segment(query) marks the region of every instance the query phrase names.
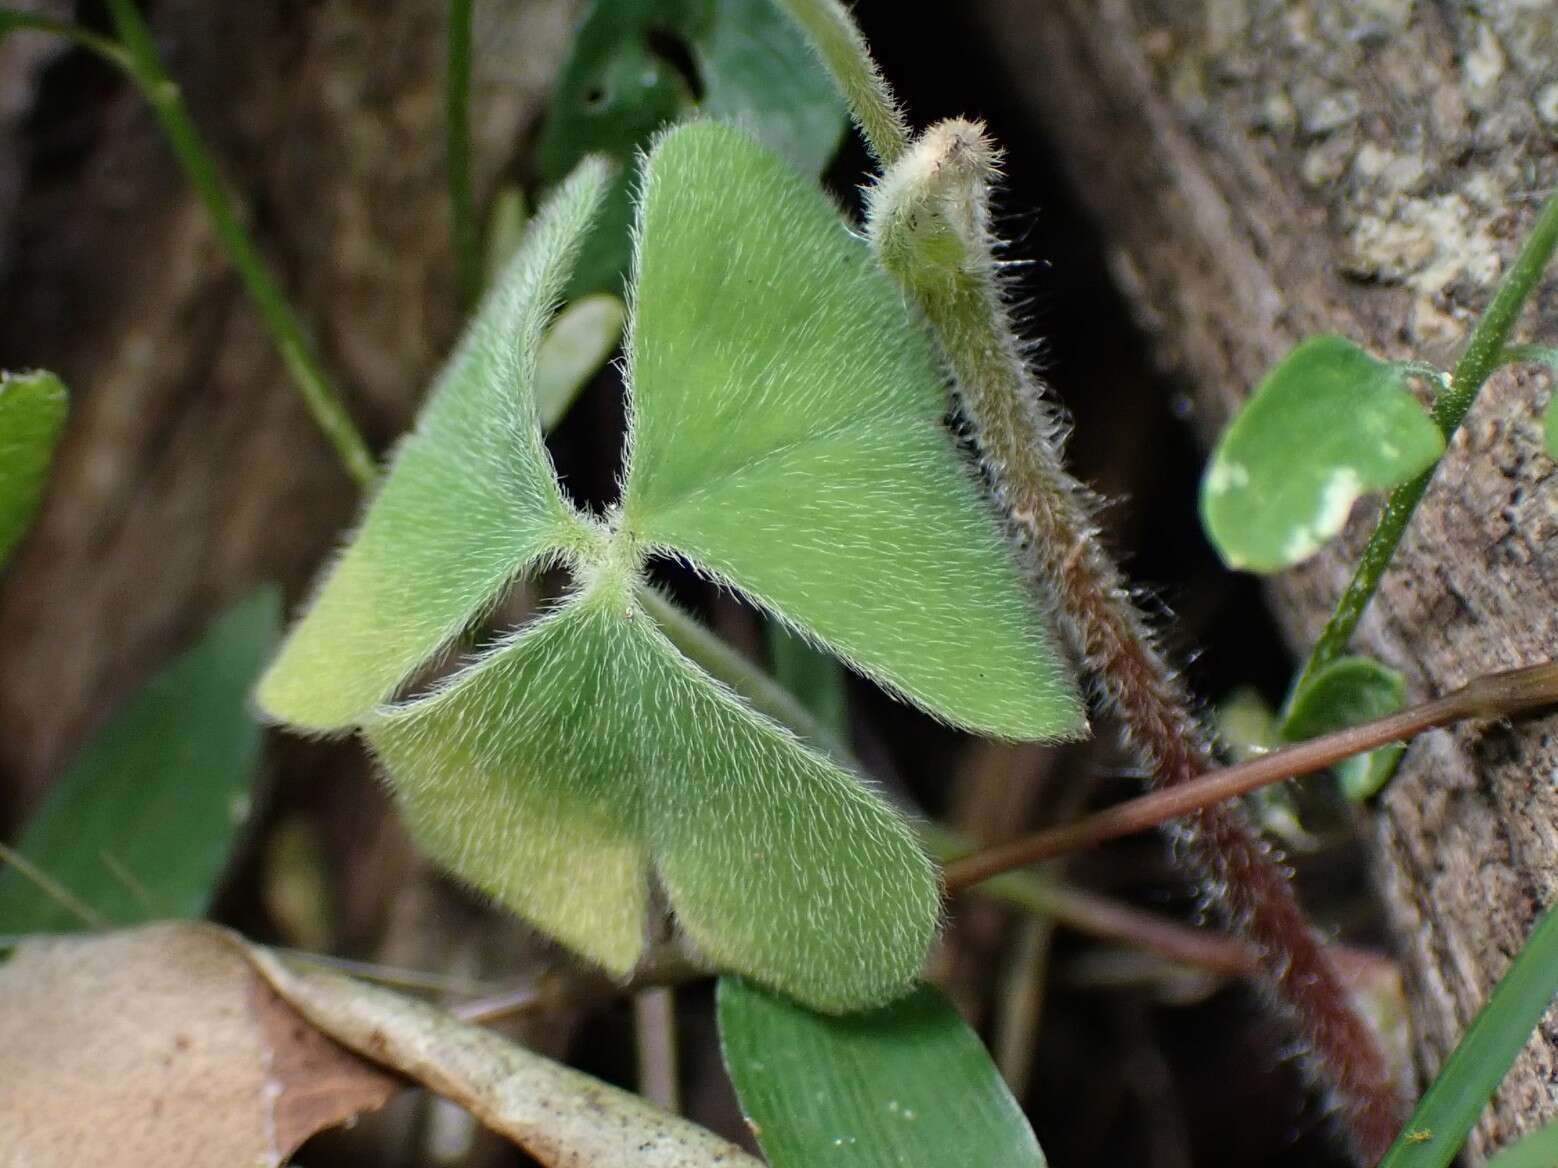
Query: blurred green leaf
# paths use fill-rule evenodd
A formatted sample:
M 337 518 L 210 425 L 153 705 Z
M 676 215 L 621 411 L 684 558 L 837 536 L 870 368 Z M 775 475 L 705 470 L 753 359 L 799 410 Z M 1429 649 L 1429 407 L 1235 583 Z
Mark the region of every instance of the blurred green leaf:
M 205 913 L 239 831 L 247 820 L 260 753 L 261 731 L 249 709 L 249 692 L 280 631 L 279 593 L 266 587 L 218 618 L 195 646 L 174 661 L 118 712 L 50 791 L 42 807 L 27 825 L 17 851 L 111 925 L 128 925 L 165 917 L 200 917 Z M 0 869 L 0 934 L 73 930 L 84 924 L 14 867 Z
M 1558 994 L 1558 912 L 1548 908 L 1427 1091 L 1378 1168 L 1446 1168 L 1455 1160 L 1466 1138 L 1515 1059 Z
M 516 185 L 504 185 L 494 196 L 486 227 L 484 255 L 484 287 L 496 282 L 518 249 L 530 220 L 530 210 L 523 190 Z
M 1398 711 L 1405 707 L 1405 683 L 1401 675 L 1369 657 L 1351 656 L 1336 659 L 1319 669 L 1291 699 L 1280 730 L 1285 741 L 1295 742 L 1319 736 Z M 1347 799 L 1360 802 L 1377 793 L 1393 774 L 1406 747 L 1394 744 L 1346 759 L 1332 768 Z
M 1488 1161 L 1487 1168 L 1558 1168 L 1558 1123 L 1550 1123 L 1529 1133 L 1515 1143 L 1502 1149 Z
M 1251 687 L 1242 687 L 1229 693 L 1215 708 L 1213 722 L 1217 737 L 1229 762 L 1238 763 L 1282 746 L 1276 715 L 1262 695 Z M 1263 787 L 1246 795 L 1242 802 L 1262 832 L 1280 839 L 1288 847 L 1301 852 L 1313 849 L 1318 841 L 1306 828 L 1290 782 Z
M 576 539 L 582 521 L 563 498 L 537 424 L 534 390 L 541 339 L 609 176 L 599 160 L 584 164 L 545 206 L 440 374 L 411 434 L 400 442 L 378 492 L 342 555 L 333 563 L 309 609 L 293 629 L 259 689 L 259 704 L 273 717 L 315 730 L 345 729 L 379 703 L 488 605 L 521 571 Z
M 627 309 L 617 296 L 601 293 L 587 296 L 570 304 L 558 314 L 541 343 L 537 361 L 535 396 L 537 412 L 543 432 L 556 426 L 578 395 L 618 348 Z
M 1558 460 L 1558 348 L 1546 346 L 1528 344 L 1508 346 L 1501 355 L 1504 363 L 1529 363 L 1545 365 L 1549 369 L 1554 386 L 1545 414 L 1545 448 L 1550 457 Z
M 847 697 L 844 670 L 830 654 L 816 648 L 776 620 L 768 620 L 766 627 L 773 679 L 798 700 L 805 709 L 839 740 L 847 738 Z
M 559 78 L 537 150 L 537 164 L 542 184 L 557 183 L 585 154 L 603 153 L 622 166 L 569 290 L 573 298 L 599 291 L 620 294 L 630 254 L 631 169 L 636 153 L 647 148 L 654 131 L 695 114 L 741 123 L 805 176 L 818 175 L 837 150 L 847 121 L 842 101 L 799 33 L 769 0 L 594 0 L 585 12 Z
M 1228 566 L 1262 572 L 1276 572 L 1308 557 L 1341 530 L 1357 497 L 1405 483 L 1432 465 L 1445 447 L 1443 436 L 1407 388 L 1408 372 L 1399 365 L 1378 361 L 1342 337 L 1318 336 L 1301 342 L 1264 380 L 1218 441 L 1201 486 L 1202 525 Z
M 630 354 L 633 401 L 631 457 L 622 506 L 623 530 L 646 547 L 681 556 L 814 638 L 852 667 L 956 726 L 1018 739 L 1065 738 L 1085 729 L 1079 697 L 989 502 L 943 423 L 946 404 L 943 370 L 927 334 L 908 316 L 900 293 L 826 198 L 747 134 L 716 123 L 696 123 L 663 136 L 646 164 Z
M 57 442 L 63 430 L 68 408 L 68 396 L 64 386 L 54 375 L 40 370 L 18 374 L 0 371 L 0 565 L 4 562 L 31 522 L 40 504 Z
M 1041 1168 L 1046 1163 L 1030 1126 L 977 1036 L 936 989 L 922 985 L 912 995 L 872 1012 L 841 1017 L 824 1017 L 739 979 L 722 978 L 718 988 L 718 1016 L 724 1060 L 747 1120 L 772 1168 L 883 1168 L 946 1168 L 951 1165 Z

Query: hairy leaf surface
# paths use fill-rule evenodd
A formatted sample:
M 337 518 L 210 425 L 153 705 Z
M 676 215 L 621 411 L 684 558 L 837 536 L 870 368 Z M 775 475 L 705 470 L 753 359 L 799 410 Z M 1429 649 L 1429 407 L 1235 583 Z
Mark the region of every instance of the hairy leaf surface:
M 259 689 L 260 703 L 271 715 L 307 729 L 344 729 L 390 695 L 402 681 L 488 604 L 523 567 L 555 552 L 575 538 L 579 522 L 563 499 L 537 425 L 533 389 L 537 349 L 609 176 L 605 164 L 591 160 L 547 203 L 436 382 L 414 430 L 398 447 L 379 493 Z
M 1431 466 L 1444 449 L 1443 435 L 1407 389 L 1407 375 L 1399 365 L 1379 361 L 1340 336 L 1317 336 L 1300 343 L 1264 380 L 1218 442 L 1201 487 L 1202 524 L 1228 566 L 1273 573 L 1309 557 L 1342 529 L 1354 502 L 1364 494 L 1401 485 Z
M 900 295 L 825 198 L 744 133 L 716 123 L 678 127 L 660 139 L 645 168 L 630 354 L 634 422 L 623 525 L 637 540 L 681 556 L 743 591 L 863 672 L 955 725 L 1016 739 L 1074 735 L 1081 727 L 1080 704 L 997 522 L 942 422 L 947 402 L 944 375 L 927 334 L 909 316 Z
M 652 861 L 684 928 L 719 966 L 744 972 L 827 1010 L 877 1003 L 900 991 L 916 974 L 935 924 L 939 903 L 933 872 L 903 821 L 856 780 L 753 711 L 678 654 L 620 583 L 608 580 L 586 590 L 426 698 L 392 710 L 370 723 L 368 736 L 387 764 L 418 837 L 433 854 L 534 923 L 619 974 L 630 969 L 641 947 L 646 866 Z

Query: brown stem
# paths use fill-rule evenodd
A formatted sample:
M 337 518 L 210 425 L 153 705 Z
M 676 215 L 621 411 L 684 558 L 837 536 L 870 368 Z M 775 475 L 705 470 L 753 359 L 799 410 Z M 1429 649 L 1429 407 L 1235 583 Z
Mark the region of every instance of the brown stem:
M 926 132 L 871 191 L 869 229 L 878 257 L 919 305 L 938 336 L 954 373 L 960 401 L 1006 513 L 1022 539 L 1037 582 L 1052 595 L 1061 632 L 1123 722 L 1128 738 L 1159 789 L 1175 788 L 1213 769 L 1214 756 L 1182 685 L 1155 648 L 1148 623 L 1133 603 L 1127 582 L 1098 538 L 1091 495 L 1063 470 L 1060 448 L 1063 429 L 1026 360 L 1006 310 L 989 222 L 989 192 L 999 157 L 977 124 L 947 121 Z M 1375 1035 L 1357 1015 L 1319 939 L 1311 929 L 1278 861 L 1236 808 L 1213 806 L 1193 811 L 1176 830 L 1179 854 L 1233 930 L 1256 949 L 1271 997 L 1292 1017 L 1319 1081 L 1333 1094 L 1344 1130 L 1361 1162 L 1374 1163 L 1391 1144 L 1403 1111 Z
M 1322 770 L 1350 756 L 1406 740 L 1427 729 L 1472 717 L 1504 717 L 1558 703 L 1558 661 L 1481 677 L 1446 696 L 1320 738 L 1312 739 L 1117 805 L 1080 820 L 949 861 L 943 869 L 944 884 L 950 891 L 964 888 L 1021 867 L 1156 826 L 1278 782 Z

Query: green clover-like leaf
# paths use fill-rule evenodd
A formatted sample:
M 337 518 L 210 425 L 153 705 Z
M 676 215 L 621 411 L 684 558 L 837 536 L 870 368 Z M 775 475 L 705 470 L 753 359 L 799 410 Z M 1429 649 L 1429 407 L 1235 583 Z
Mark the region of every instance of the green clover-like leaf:
M 739 589 L 870 677 L 955 725 L 1013 739 L 1074 735 L 1082 726 L 1079 702 L 988 504 L 945 430 L 946 381 L 927 334 L 908 320 L 901 295 L 829 204 L 745 133 L 709 122 L 682 128 L 663 138 L 646 164 L 639 226 L 636 296 L 629 348 L 633 398 L 633 447 L 623 508 L 625 528 L 638 540 L 676 554 Z
M 771 608 L 793 628 L 950 722 L 1013 737 L 1060 736 L 1080 729 L 1079 704 L 997 522 L 941 423 L 943 376 L 928 340 L 826 199 L 743 133 L 705 122 L 668 133 L 647 160 L 630 362 L 630 456 L 622 504 L 600 520 L 579 514 L 560 494 L 535 418 L 536 351 L 606 177 L 591 164 L 548 202 L 394 460 L 378 497 L 259 691 L 273 715 L 309 728 L 360 727 L 381 757 L 418 839 L 446 865 L 573 948 L 621 974 L 639 957 L 651 874 L 662 884 L 684 930 L 715 962 L 832 1012 L 883 1002 L 912 983 L 934 929 L 940 903 L 932 869 L 905 821 L 864 784 L 773 723 L 683 655 L 658 627 L 643 589 L 646 557 L 673 553 Z M 473 621 L 515 577 L 551 561 L 568 568 L 573 586 L 552 612 L 504 637 L 430 691 L 391 701 L 412 674 Z
M 1202 524 L 1228 566 L 1273 573 L 1309 557 L 1343 528 L 1353 503 L 1363 494 L 1402 485 L 1432 465 L 1444 449 L 1444 437 L 1407 389 L 1408 372 L 1400 365 L 1379 361 L 1340 336 L 1316 336 L 1301 343 L 1270 372 L 1219 440 L 1201 485 Z

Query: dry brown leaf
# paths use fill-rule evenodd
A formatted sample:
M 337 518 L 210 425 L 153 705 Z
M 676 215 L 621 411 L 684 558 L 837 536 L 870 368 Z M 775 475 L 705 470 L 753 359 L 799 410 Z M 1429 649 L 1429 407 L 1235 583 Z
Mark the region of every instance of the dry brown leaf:
M 88 937 L 27 940 L 0 969 L 0 1165 L 4 1168 L 193 1168 L 279 1165 L 310 1135 L 381 1105 L 401 1084 L 319 1033 L 273 992 L 228 933 L 208 926 L 170 923 Z
M 299 968 L 258 947 L 250 949 L 252 959 L 277 992 L 314 1025 L 365 1056 L 389 1066 L 468 1109 L 492 1129 L 511 1138 L 548 1168 L 760 1168 L 762 1163 L 702 1127 L 663 1112 L 638 1097 L 513 1044 L 495 1034 L 460 1021 L 433 1007 L 328 971 Z

